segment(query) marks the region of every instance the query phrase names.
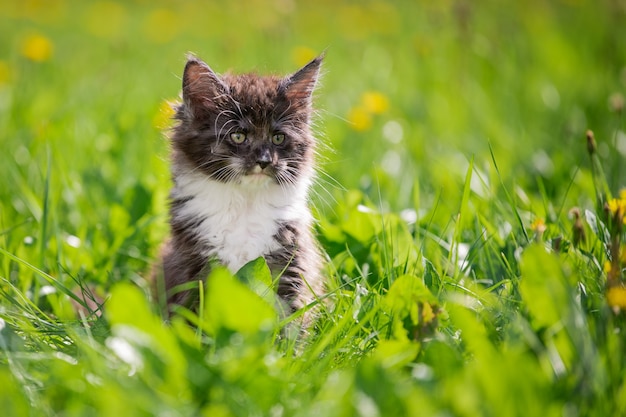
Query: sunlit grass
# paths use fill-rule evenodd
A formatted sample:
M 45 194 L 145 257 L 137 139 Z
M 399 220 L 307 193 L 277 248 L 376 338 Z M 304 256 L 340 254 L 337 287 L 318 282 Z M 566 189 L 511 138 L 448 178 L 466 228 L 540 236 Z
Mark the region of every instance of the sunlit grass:
M 505 6 L 497 2 L 254 2 L 134 2 L 57 0 L 9 2 L 0 6 L 0 377 L 0 409 L 7 415 L 411 416 L 416 415 L 576 416 L 626 415 L 624 317 L 626 306 L 626 138 L 624 122 L 626 11 L 613 1 L 527 2 Z M 183 310 L 169 322 L 154 301 L 146 277 L 167 233 L 167 196 L 170 185 L 167 137 L 186 53 L 196 53 L 218 71 L 291 72 L 325 50 L 323 77 L 316 95 L 322 173 L 314 194 L 319 239 L 327 255 L 328 296 L 314 306 L 320 318 L 303 340 L 283 328 L 298 317 L 282 318 L 276 310 L 264 262 L 253 263 L 235 277 L 219 269 L 203 286 L 202 308 L 196 313 Z

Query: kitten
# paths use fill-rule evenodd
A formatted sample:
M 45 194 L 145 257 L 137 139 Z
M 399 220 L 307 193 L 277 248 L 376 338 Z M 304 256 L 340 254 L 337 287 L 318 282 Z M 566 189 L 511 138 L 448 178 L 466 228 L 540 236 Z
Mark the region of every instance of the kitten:
M 177 124 L 171 137 L 171 169 L 174 184 L 170 194 L 170 220 L 171 234 L 162 251 L 163 279 L 170 309 L 175 304 L 190 306 L 193 302 L 192 291 L 172 292 L 177 285 L 206 278 L 212 261 L 217 261 L 234 273 L 251 260 L 264 257 L 273 275 L 278 278 L 278 295 L 291 312 L 306 306 L 322 293 L 321 257 L 311 230 L 312 218 L 308 205 L 308 190 L 312 183 L 315 165 L 314 158 L 316 141 L 311 131 L 312 97 L 322 59 L 321 55 L 292 75 L 283 78 L 250 74 L 219 76 L 199 59 L 190 56 L 184 70 L 182 92 L 183 101 L 176 109 Z

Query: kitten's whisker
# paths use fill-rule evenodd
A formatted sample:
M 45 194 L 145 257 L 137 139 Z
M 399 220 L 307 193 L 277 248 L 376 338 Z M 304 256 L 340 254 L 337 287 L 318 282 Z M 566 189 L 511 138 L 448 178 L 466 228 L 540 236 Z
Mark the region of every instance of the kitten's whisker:
M 285 169 L 277 172 L 277 181 L 285 185 L 292 185 L 292 186 L 297 184 L 297 176 L 294 174 L 298 172 L 294 168 L 295 173 L 290 171 L 289 169 Z
M 324 182 L 317 177 L 314 180 L 314 185 L 311 189 L 311 191 L 320 202 L 322 202 L 325 207 L 330 207 L 334 213 L 334 207 L 338 206 L 339 204 L 336 198 L 332 192 L 324 185 L 327 184 L 331 184 L 328 182 Z M 330 198 L 330 202 L 334 203 L 333 205 L 328 202 Z M 319 211 L 318 207 L 315 208 Z
M 196 171 L 209 169 L 212 165 L 219 164 L 228 161 L 228 162 L 232 162 L 232 158 L 228 157 L 221 157 L 217 156 L 219 157 L 215 157 L 211 160 L 203 162 L 203 163 L 196 166 L 189 172 L 191 173 L 195 173 Z
M 323 181 L 327 184 L 331 185 L 339 190 L 343 192 L 346 192 L 347 190 L 341 183 L 329 174 L 319 167 L 316 171 L 317 175 L 316 174 L 316 179 Z M 322 175 L 325 179 L 320 178 Z
M 237 168 L 234 164 L 230 164 L 221 168 L 214 173 L 216 175 L 216 179 L 223 182 L 230 182 L 237 178 L 241 176 L 241 170 Z
M 228 135 L 232 129 L 230 126 L 226 134 L 226 135 L 222 136 L 223 130 L 229 125 L 233 123 L 237 124 L 236 113 L 231 110 L 222 110 L 216 117 L 214 124 L 214 131 L 217 131 L 216 141 L 218 145 L 224 136 Z M 230 115 L 235 116 L 228 119 L 218 130 L 217 128 L 219 119 L 222 115 L 226 116 Z
M 232 95 L 229 95 L 229 97 L 231 101 L 235 106 L 237 108 L 238 116 L 241 119 L 245 118 L 244 117 L 243 111 L 242 111 L 240 103 L 233 98 Z
M 238 124 L 236 120 L 232 120 L 227 121 L 220 129 L 217 134 L 217 140 L 218 144 L 223 138 L 228 136 L 231 133 L 236 130 Z M 235 126 L 229 126 L 225 133 L 223 135 L 223 131 L 229 124 L 233 124 L 234 122 Z

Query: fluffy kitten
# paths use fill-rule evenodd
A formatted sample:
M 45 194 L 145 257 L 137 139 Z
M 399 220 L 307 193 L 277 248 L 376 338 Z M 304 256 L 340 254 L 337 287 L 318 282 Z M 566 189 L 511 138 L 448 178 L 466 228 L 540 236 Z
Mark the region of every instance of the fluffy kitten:
M 311 231 L 312 216 L 308 207 L 308 192 L 314 173 L 314 158 L 315 140 L 311 131 L 312 95 L 317 80 L 322 57 L 318 57 L 292 75 L 283 77 L 248 74 L 219 76 L 198 58 L 190 57 L 183 74 L 182 103 L 176 109 L 177 124 L 171 138 L 171 166 L 174 185 L 171 191 L 170 221 L 171 235 L 164 247 L 162 255 L 164 286 L 168 294 L 168 305 L 177 304 L 189 306 L 194 303 L 191 291 L 175 292 L 175 286 L 207 277 L 210 262 L 217 261 L 234 273 L 247 262 L 263 256 L 275 277 L 279 277 L 277 293 L 291 311 L 304 307 L 323 291 L 323 279 L 320 273 L 321 258 Z

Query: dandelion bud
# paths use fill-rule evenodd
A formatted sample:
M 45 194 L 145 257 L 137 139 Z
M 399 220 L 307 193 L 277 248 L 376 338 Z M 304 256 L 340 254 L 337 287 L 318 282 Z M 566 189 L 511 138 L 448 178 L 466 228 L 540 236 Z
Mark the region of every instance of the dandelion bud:
M 594 131 L 588 130 L 586 131 L 587 147 L 588 153 L 591 155 L 595 154 L 597 150 L 597 147 L 593 132 Z
M 535 232 L 535 239 L 537 242 L 541 242 L 543 235 L 547 228 L 547 227 L 543 219 L 539 218 L 538 218 L 534 220 L 530 226 L 531 230 Z
M 572 242 L 575 247 L 579 247 L 580 243 L 585 241 L 586 237 L 585 232 L 583 221 L 582 221 L 580 209 L 575 207 L 570 210 L 570 215 L 572 215 L 574 219 L 574 223 L 572 229 Z

